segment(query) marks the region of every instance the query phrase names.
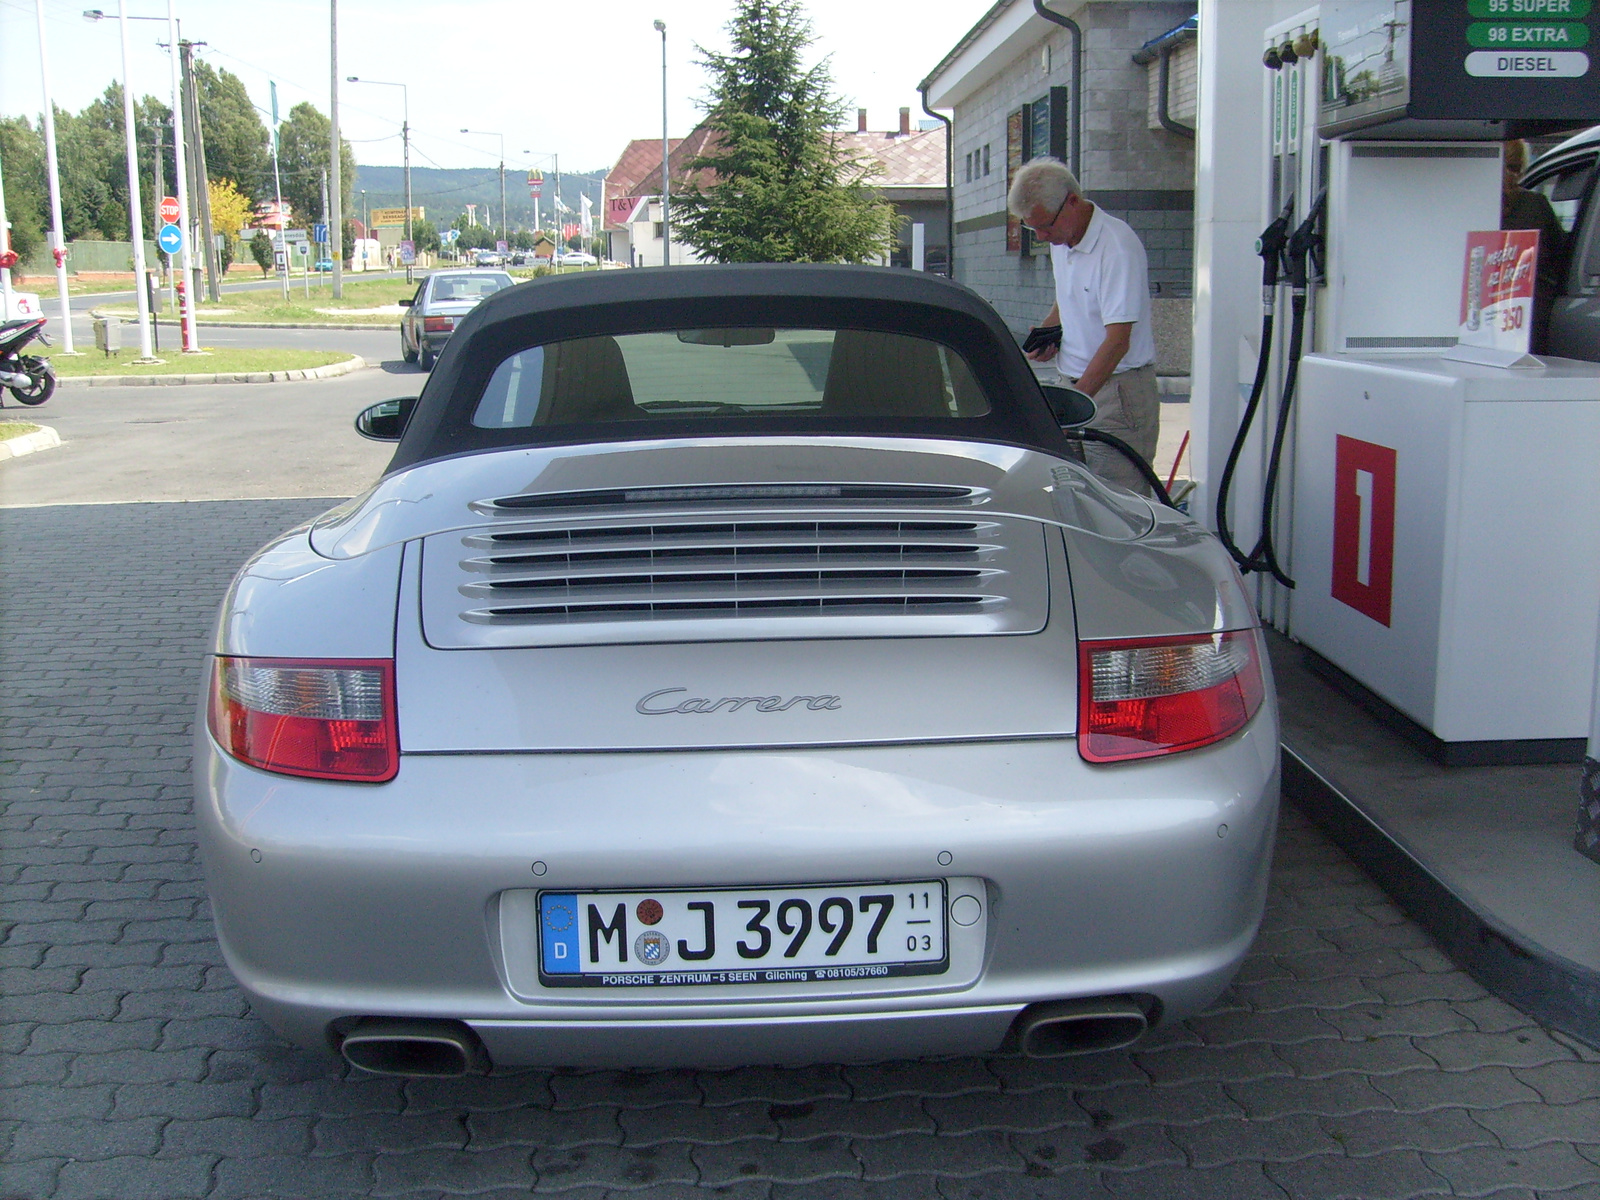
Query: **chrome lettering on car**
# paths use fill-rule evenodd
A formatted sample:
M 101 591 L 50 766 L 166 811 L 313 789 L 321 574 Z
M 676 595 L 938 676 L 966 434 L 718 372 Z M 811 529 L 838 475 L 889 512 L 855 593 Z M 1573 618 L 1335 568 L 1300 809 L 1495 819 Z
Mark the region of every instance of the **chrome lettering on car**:
M 654 691 L 641 698 L 635 705 L 636 711 L 643 715 L 663 715 L 677 713 L 710 713 L 725 709 L 734 712 L 747 705 L 752 705 L 758 712 L 783 712 L 802 702 L 810 711 L 837 710 L 842 708 L 842 699 L 835 695 L 794 695 L 786 700 L 779 695 L 734 697 L 723 697 L 714 701 L 708 698 L 692 697 L 666 707 L 649 707 L 650 703 L 662 697 L 677 693 L 686 693 L 689 689 L 682 687 L 671 687 Z

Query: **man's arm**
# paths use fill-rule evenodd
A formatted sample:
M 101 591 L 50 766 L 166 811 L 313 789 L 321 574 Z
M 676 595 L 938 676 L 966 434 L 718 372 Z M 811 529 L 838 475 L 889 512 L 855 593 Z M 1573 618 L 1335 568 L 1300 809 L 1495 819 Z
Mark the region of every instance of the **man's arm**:
M 1092 396 L 1109 381 L 1117 366 L 1129 350 L 1133 322 L 1122 322 L 1105 325 L 1106 336 L 1075 384 L 1078 389 Z
M 1027 353 L 1026 357 L 1033 361 L 1044 362 L 1053 360 L 1059 352 L 1059 346 L 1053 347 L 1046 347 Z M 1043 326 L 1056 325 L 1060 324 L 1059 308 L 1058 304 L 1053 304 L 1045 319 L 1039 324 Z

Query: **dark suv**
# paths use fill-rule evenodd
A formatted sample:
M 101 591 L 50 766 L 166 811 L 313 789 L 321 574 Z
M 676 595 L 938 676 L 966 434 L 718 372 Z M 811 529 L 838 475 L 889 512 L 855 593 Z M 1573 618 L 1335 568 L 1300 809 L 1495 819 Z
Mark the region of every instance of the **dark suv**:
M 1600 204 L 1595 183 L 1600 173 L 1600 125 L 1562 142 L 1533 163 L 1524 175 L 1523 186 L 1547 196 L 1567 236 L 1559 261 L 1561 281 L 1551 312 L 1547 344 L 1539 349 L 1554 356 L 1600 362 Z

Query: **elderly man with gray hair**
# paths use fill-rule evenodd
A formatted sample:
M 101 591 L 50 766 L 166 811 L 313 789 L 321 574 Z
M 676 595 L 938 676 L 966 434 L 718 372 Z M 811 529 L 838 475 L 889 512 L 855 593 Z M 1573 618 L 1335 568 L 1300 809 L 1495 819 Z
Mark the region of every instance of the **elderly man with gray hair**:
M 1009 208 L 1035 236 L 1050 245 L 1056 300 L 1045 320 L 1029 338 L 1037 347 L 1027 352 L 1031 361 L 1048 362 L 1072 385 L 1094 397 L 1098 412 L 1091 425 L 1125 440 L 1148 462 L 1154 458 L 1160 428 L 1146 251 L 1132 227 L 1087 200 L 1075 175 L 1057 159 L 1037 158 L 1018 169 L 1009 194 Z M 1102 477 L 1144 494 L 1149 490 L 1137 469 L 1113 448 L 1093 443 L 1084 446 L 1088 465 Z

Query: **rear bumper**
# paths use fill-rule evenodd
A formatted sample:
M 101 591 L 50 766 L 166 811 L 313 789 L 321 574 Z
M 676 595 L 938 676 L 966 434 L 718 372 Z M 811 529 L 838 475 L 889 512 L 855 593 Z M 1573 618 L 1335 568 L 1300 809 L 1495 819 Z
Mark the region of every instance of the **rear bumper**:
M 1262 910 L 1277 814 L 1277 728 L 1270 702 L 1248 730 L 1225 743 L 1176 758 L 1101 768 L 1082 763 L 1071 739 L 793 751 L 405 756 L 397 780 L 374 788 L 287 779 L 244 767 L 219 752 L 201 726 L 197 758 L 200 837 L 225 959 L 257 1009 L 276 1030 L 304 1046 L 331 1046 L 338 1022 L 360 1016 L 440 1017 L 468 1022 L 498 1064 L 657 1066 L 825 1061 L 993 1051 L 1027 1003 L 1132 992 L 1155 997 L 1162 1021 L 1199 1011 L 1225 987 L 1252 941 Z M 822 994 L 816 984 L 658 990 L 645 996 L 528 986 L 529 940 L 507 922 L 504 896 L 533 889 L 672 888 L 932 877 L 978 877 L 987 888 L 987 911 L 963 965 L 946 975 L 852 983 Z

